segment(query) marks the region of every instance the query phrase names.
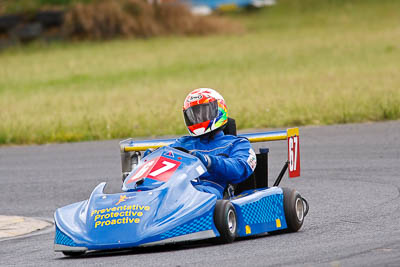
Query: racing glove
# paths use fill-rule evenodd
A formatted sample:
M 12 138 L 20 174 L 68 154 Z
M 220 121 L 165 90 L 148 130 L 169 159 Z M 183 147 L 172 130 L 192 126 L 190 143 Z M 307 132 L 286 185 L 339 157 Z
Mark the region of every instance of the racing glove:
M 198 158 L 206 167 L 208 170 L 211 167 L 212 163 L 212 161 L 210 157 L 209 156 L 198 151 L 190 151 L 190 154 Z

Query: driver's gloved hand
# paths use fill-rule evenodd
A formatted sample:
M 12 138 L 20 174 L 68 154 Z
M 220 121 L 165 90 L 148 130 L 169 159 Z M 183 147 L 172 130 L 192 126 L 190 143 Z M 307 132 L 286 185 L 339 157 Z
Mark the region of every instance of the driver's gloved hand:
M 189 153 L 194 156 L 198 158 L 206 167 L 208 170 L 211 167 L 212 163 L 212 162 L 209 156 L 198 151 L 190 151 Z
M 150 154 L 155 150 L 150 148 L 148 149 L 144 152 L 143 157 L 145 157 Z

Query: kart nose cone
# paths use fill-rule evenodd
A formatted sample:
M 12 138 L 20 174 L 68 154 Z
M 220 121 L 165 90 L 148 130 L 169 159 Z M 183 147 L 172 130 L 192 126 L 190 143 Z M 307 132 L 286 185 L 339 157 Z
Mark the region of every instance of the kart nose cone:
M 152 218 L 156 213 L 160 202 L 163 198 L 159 192 L 134 192 L 122 194 L 107 195 L 101 194 L 93 194 L 89 200 L 77 203 L 58 209 L 55 214 L 56 225 L 61 233 L 70 238 L 74 246 L 81 246 L 91 249 L 94 244 L 97 250 L 103 246 L 112 247 L 122 247 L 127 243 L 134 244 L 138 243 L 149 235 L 152 235 L 155 228 Z

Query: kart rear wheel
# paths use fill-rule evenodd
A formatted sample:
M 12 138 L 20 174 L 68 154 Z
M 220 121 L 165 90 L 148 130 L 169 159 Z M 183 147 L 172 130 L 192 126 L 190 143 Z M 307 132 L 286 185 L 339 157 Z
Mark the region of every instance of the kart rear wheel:
M 230 201 L 226 200 L 217 200 L 214 213 L 214 222 L 216 227 L 220 234 L 220 237 L 218 238 L 218 242 L 223 243 L 229 243 L 233 242 L 237 234 L 237 218 L 235 209 L 233 205 Z
M 287 188 L 282 188 L 284 197 L 284 209 L 287 226 L 287 232 L 297 232 L 301 227 L 304 221 L 304 218 L 308 210 L 308 204 L 306 204 L 304 200 L 301 196 L 296 190 Z M 306 206 L 307 205 L 307 209 Z

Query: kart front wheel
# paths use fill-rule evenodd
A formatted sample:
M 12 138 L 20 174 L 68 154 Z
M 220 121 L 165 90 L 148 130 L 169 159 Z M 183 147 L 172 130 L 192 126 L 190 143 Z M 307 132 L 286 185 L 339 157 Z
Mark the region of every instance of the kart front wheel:
M 217 200 L 217 201 L 214 213 L 214 222 L 216 227 L 220 234 L 218 241 L 221 243 L 229 243 L 233 242 L 237 234 L 237 218 L 235 209 L 233 205 L 230 201 L 226 200 Z

